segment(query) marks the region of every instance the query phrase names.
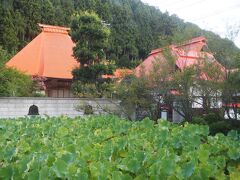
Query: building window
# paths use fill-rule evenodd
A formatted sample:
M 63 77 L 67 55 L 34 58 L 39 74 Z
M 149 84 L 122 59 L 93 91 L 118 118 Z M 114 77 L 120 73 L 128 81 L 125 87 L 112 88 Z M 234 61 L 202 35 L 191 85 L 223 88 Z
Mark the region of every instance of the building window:
M 74 97 L 72 93 L 69 89 L 52 89 L 54 90 L 50 90 L 48 91 L 48 95 L 49 97 L 58 98 L 70 98 Z

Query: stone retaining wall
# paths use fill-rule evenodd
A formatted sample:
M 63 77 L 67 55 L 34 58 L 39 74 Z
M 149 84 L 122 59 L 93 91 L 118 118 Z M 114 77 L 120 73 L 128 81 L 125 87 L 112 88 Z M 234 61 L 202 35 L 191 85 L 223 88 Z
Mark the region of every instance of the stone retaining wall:
M 37 106 L 39 110 L 39 114 L 42 116 L 46 115 L 51 116 L 57 116 L 66 115 L 70 117 L 82 116 L 84 114 L 84 110 L 82 108 L 86 105 L 91 105 L 93 108 L 95 114 L 106 114 L 106 110 L 109 111 L 118 111 L 119 105 L 118 107 L 119 101 L 107 99 L 89 99 L 85 98 L 81 99 L 75 98 L 39 98 L 26 97 L 22 98 L 16 97 L 18 98 L 0 98 L 0 118 L 14 118 L 27 116 L 29 111 L 30 106 L 35 105 Z M 81 108 L 77 108 L 77 107 L 81 107 Z

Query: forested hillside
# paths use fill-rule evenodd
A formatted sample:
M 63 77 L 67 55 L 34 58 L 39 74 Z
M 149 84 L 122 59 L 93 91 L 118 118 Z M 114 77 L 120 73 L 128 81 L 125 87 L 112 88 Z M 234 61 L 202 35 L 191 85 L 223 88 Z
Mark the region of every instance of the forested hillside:
M 239 50 L 230 40 L 223 39 L 211 32 L 204 31 L 192 24 L 187 23 L 175 16 L 171 16 L 167 13 L 162 13 L 157 9 L 147 5 L 138 0 L 0 0 L 0 57 L 7 53 L 11 55 L 18 51 L 39 33 L 39 29 L 37 23 L 42 23 L 56 25 L 70 26 L 72 15 L 84 10 L 94 11 L 101 17 L 103 21 L 110 25 L 111 31 L 109 46 L 106 50 L 108 59 L 116 60 L 118 66 L 131 67 L 140 60 L 144 59 L 151 50 L 158 47 L 163 46 L 169 43 L 178 42 L 197 36 L 202 35 L 208 38 L 209 50 L 215 53 L 218 60 L 225 65 L 230 66 L 233 60 L 235 55 Z M 1 58 L 5 60 L 7 58 Z

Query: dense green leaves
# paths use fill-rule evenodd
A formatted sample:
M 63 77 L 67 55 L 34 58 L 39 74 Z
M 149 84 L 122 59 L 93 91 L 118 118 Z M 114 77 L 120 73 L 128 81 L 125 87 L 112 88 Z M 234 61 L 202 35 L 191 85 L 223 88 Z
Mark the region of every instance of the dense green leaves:
M 1 81 L 0 88 L 0 96 L 4 97 L 17 96 L 19 97 L 24 96 L 30 96 L 32 92 L 33 86 L 33 84 L 30 77 L 20 72 L 15 69 L 13 69 L 2 67 L 0 65 L 0 83 Z
M 157 125 L 148 119 L 140 122 L 133 122 L 122 120 L 118 118 L 110 116 L 96 116 L 92 117 L 70 119 L 65 117 L 40 119 L 42 118 L 10 120 L 0 120 L 0 178 L 12 179 L 51 179 L 55 178 L 66 179 L 165 179 L 206 179 L 210 178 L 219 179 L 237 179 L 239 172 L 240 149 L 239 135 L 233 131 L 227 136 L 220 134 L 213 136 L 208 136 L 208 128 L 205 126 L 186 124 L 184 126 L 174 125 L 166 121 L 158 121 Z
M 9 57 L 10 57 L 7 51 L 5 50 L 0 46 L 0 67 L 3 67 L 4 65 L 7 61 L 8 59 L 9 61 Z
M 105 55 L 103 49 L 106 48 L 109 35 L 110 35 L 110 29 L 105 25 L 104 25 L 102 21 L 97 14 L 92 12 L 90 13 L 87 11 L 75 16 L 73 19 L 71 27 L 72 33 L 71 35 L 73 40 L 76 43 L 76 47 L 73 48 L 75 58 L 80 62 L 81 66 L 90 65 L 94 64 L 103 59 Z

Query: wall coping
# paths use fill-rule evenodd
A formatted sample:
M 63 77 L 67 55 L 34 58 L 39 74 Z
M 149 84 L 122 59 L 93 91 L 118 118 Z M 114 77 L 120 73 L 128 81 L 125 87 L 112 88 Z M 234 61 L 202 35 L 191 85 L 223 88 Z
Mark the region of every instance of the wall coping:
M 18 99 L 23 100 L 86 100 L 91 101 L 91 100 L 95 101 L 93 100 L 98 101 L 121 101 L 117 99 L 103 98 L 61 98 L 45 97 L 0 97 L 0 100 L 14 100 Z

